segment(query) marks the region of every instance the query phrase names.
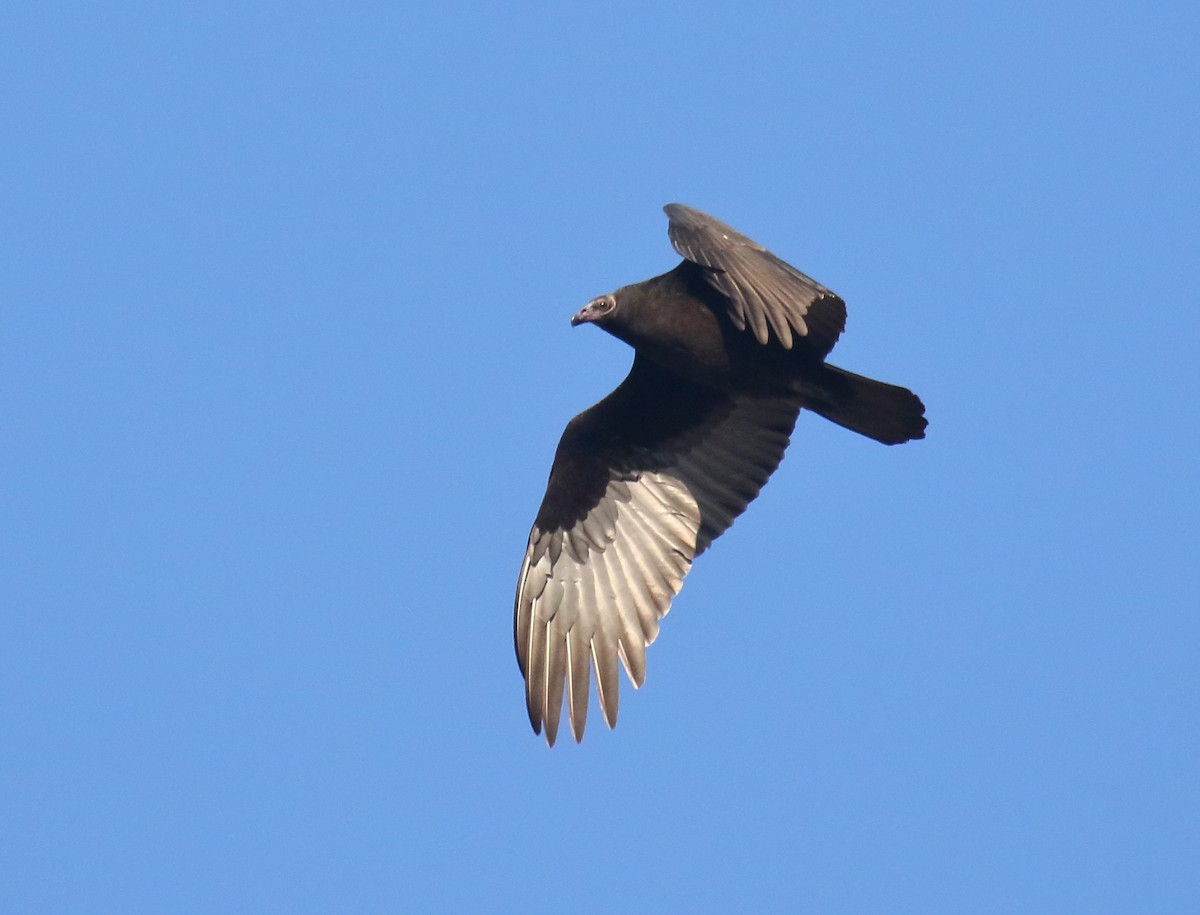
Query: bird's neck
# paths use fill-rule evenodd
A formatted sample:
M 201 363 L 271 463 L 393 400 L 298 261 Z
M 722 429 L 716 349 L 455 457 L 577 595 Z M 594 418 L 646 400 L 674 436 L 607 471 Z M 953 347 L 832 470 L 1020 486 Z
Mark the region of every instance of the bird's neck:
M 647 357 L 685 377 L 704 377 L 713 380 L 729 368 L 720 317 L 707 301 L 711 289 L 698 274 L 701 269 L 685 261 L 671 271 L 638 284 L 620 289 L 615 293 L 618 305 L 614 320 L 605 324 L 603 328 Z

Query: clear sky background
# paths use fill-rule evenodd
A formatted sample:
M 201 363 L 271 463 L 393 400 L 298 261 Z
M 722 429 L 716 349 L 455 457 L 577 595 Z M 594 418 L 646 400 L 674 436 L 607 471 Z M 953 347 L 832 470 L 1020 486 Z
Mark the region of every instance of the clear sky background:
M 388 912 L 413 911 L 1200 912 L 1200 625 L 1197 456 L 1200 385 L 1200 16 L 1194 3 L 639 3 L 7 4 L 0 14 L 0 909 L 6 912 Z M 889 449 L 803 414 L 782 468 L 750 510 L 697 565 L 651 651 L 645 689 L 624 689 L 619 726 L 549 750 L 529 729 L 511 641 L 512 593 L 561 428 L 625 376 L 631 351 L 595 328 L 570 329 L 567 318 L 589 298 L 673 267 L 661 205 L 677 199 L 724 219 L 844 296 L 851 318 L 831 362 L 919 391 L 931 421 L 926 441 Z

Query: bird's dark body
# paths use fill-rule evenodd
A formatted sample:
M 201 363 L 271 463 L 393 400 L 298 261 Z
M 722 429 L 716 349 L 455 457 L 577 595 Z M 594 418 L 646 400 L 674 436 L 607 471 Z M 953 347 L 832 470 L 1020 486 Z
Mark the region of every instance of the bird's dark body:
M 612 322 L 603 324 L 603 328 L 672 372 L 697 383 L 730 391 L 762 394 L 777 393 L 791 381 L 819 386 L 824 353 L 813 352 L 802 336 L 787 350 L 775 338 L 761 345 L 752 336 L 736 328 L 723 307 L 720 294 L 704 280 L 703 269 L 685 260 L 671 271 L 647 281 L 619 289 L 614 294 L 620 305 Z
M 798 414 L 803 407 L 886 445 L 924 437 L 924 406 L 912 392 L 827 365 L 825 359 L 844 328 L 846 312 L 843 300 L 723 223 L 682 205 L 669 205 L 671 240 L 685 259 L 671 271 L 591 301 L 571 323 L 593 323 L 635 348 L 631 373 L 612 394 L 570 421 L 559 443 L 544 498 L 532 529 L 516 597 L 515 638 L 532 726 L 554 744 L 566 684 L 573 733 L 582 738 L 592 667 L 606 721 L 613 726 L 617 711 L 616 665 L 619 658 L 637 687 L 645 677 L 644 653 L 691 563 L 752 501 L 782 458 Z

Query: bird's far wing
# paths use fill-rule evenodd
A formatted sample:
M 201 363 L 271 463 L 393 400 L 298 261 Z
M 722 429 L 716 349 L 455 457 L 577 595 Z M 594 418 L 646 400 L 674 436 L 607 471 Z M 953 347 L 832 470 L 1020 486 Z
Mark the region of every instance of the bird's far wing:
M 767 344 L 773 334 L 784 348 L 791 349 L 796 335 L 805 339 L 803 344 L 823 359 L 833 347 L 845 326 L 846 314 L 845 304 L 840 297 L 777 257 L 757 243 L 707 214 L 681 204 L 669 204 L 663 208 L 669 219 L 668 233 L 674 248 L 685 259 L 704 268 L 707 281 L 727 299 L 729 317 L 740 330 L 750 329 L 759 343 Z
M 530 535 L 516 591 L 514 637 L 532 727 L 552 745 L 556 739 L 565 687 L 573 736 L 581 741 L 586 722 L 591 667 L 595 667 L 598 698 L 609 728 L 615 725 L 618 709 L 618 657 L 636 688 L 645 681 L 645 653 L 693 561 L 752 501 L 780 462 L 800 408 L 784 398 L 737 398 L 681 380 L 638 356 L 628 377 L 612 394 L 570 422 L 556 452 L 545 497 Z

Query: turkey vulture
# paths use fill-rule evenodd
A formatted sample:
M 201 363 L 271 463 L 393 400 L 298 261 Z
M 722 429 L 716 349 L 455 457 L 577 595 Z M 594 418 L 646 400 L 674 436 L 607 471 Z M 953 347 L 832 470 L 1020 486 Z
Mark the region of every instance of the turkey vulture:
M 531 725 L 552 747 L 557 735 L 565 689 L 572 734 L 581 741 L 586 722 L 592 668 L 604 719 L 613 728 L 618 714 L 618 658 L 636 688 L 645 682 L 645 653 L 692 563 L 755 498 L 782 458 L 801 407 L 886 445 L 924 437 L 924 405 L 911 391 L 850 373 L 824 362 L 845 326 L 846 308 L 841 298 L 722 222 L 682 204 L 666 205 L 670 241 L 684 260 L 668 273 L 593 299 L 571 319 L 572 326 L 591 322 L 635 348 L 630 374 L 611 394 L 570 421 L 557 448 L 544 497 L 529 537 L 516 592 L 514 638 Z

